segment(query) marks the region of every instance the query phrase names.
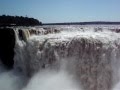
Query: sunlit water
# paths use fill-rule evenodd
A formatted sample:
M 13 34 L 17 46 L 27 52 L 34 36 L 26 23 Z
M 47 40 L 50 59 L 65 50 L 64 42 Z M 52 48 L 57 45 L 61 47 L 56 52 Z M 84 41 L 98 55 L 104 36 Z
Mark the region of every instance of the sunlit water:
M 97 87 L 93 85 L 99 85 L 98 89 L 96 90 L 102 90 L 101 88 L 105 89 L 110 85 L 105 82 L 107 82 L 112 81 L 112 80 L 109 80 L 112 69 L 113 69 L 113 79 L 114 77 L 113 82 L 111 86 L 113 90 L 120 90 L 119 71 L 119 62 L 118 62 L 120 59 L 115 57 L 118 55 L 119 58 L 119 51 L 117 47 L 114 46 L 114 40 L 119 41 L 120 34 L 119 34 L 106 30 L 106 28 L 99 32 L 90 27 L 89 28 L 85 27 L 83 27 L 87 29 L 83 30 L 82 28 L 76 27 L 66 27 L 62 28 L 58 27 L 62 31 L 60 34 L 53 31 L 52 34 L 50 34 L 46 35 L 46 33 L 44 29 L 39 29 L 42 30 L 39 35 L 29 35 L 29 31 L 24 31 L 24 39 L 26 40 L 20 40 L 18 34 L 18 32 L 16 32 L 16 40 L 15 53 L 16 53 L 14 58 L 15 62 L 14 69 L 10 70 L 11 71 L 6 70 L 2 64 L 0 64 L 0 90 L 84 90 L 81 84 L 82 80 L 83 82 L 83 86 L 87 88 L 89 90 L 89 88 L 95 88 Z M 53 64 L 47 60 L 52 60 L 50 59 L 58 61 L 57 62 Z M 60 49 L 56 49 L 54 46 L 56 45 L 59 44 Z M 63 58 L 65 59 L 61 58 L 67 56 L 67 55 L 72 57 L 72 59 L 68 58 Z M 69 62 L 62 63 L 59 61 L 62 61 L 62 59 Z M 79 78 L 81 79 L 77 80 L 76 76 L 81 77 Z M 112 60 L 110 61 L 116 61 L 111 63 L 108 59 Z M 66 46 L 68 50 L 64 49 Z M 60 69 L 59 67 L 59 63 L 61 63 L 60 65 Z M 26 76 L 31 75 L 31 77 Z M 101 85 L 105 87 L 99 87 L 101 86 Z M 94 74 L 99 74 L 100 75 L 96 75 Z M 47 69 L 43 69 L 43 67 L 45 68 Z M 34 73 L 33 76 L 31 74 Z M 80 41 L 83 40 L 83 42 Z M 119 44 L 119 42 L 116 43 Z M 79 45 L 82 44 L 81 46 Z M 80 49 L 81 51 L 78 50 Z M 93 61 L 88 61 L 91 60 Z

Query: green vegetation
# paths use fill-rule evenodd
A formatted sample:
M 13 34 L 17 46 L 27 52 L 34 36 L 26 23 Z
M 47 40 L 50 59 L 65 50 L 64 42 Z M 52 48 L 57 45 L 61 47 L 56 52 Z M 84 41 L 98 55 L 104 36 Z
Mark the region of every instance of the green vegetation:
M 42 22 L 38 21 L 37 19 L 31 18 L 20 16 L 11 16 L 7 15 L 4 15 L 0 16 L 0 26 L 29 26 L 42 25 Z

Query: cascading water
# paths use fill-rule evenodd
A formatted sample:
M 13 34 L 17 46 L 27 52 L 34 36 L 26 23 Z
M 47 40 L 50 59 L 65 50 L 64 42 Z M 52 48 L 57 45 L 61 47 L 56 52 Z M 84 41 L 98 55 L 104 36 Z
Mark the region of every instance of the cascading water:
M 41 28 L 41 27 L 20 28 L 14 29 L 15 33 L 16 41 L 14 51 L 15 52 L 14 59 L 14 68 L 15 72 L 18 71 L 24 75 L 24 78 L 29 77 L 27 79 L 22 81 L 22 82 L 26 83 L 22 86 L 24 86 L 23 90 L 57 90 L 117 90 L 118 87 L 119 89 L 119 79 L 120 79 L 119 75 L 120 53 L 120 33 L 117 32 L 119 28 L 118 26 L 112 26 L 114 27 L 108 26 L 107 27 L 103 26 L 99 27 L 95 26 L 84 26 L 86 27 L 80 26 L 59 26 L 55 27 L 49 27 Z

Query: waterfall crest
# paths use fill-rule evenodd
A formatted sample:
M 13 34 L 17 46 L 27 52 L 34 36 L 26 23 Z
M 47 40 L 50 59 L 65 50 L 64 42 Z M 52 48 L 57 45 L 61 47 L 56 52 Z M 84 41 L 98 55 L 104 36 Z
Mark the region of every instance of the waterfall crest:
M 78 80 L 85 90 L 111 90 L 111 88 L 119 81 L 115 78 L 119 76 L 119 72 L 116 70 L 119 65 L 120 57 L 119 52 L 120 54 L 120 33 L 116 32 L 114 28 L 112 26 L 111 28 L 107 27 L 77 27 L 68 26 L 66 27 L 38 28 L 38 27 L 30 29 L 25 30 L 23 29 L 19 30 L 18 28 L 18 33 L 15 34 L 18 38 L 18 39 L 15 46 L 14 67 L 19 69 L 24 72 L 25 75 L 30 76 L 34 75 L 37 72 L 45 69 L 49 69 L 59 71 L 63 67 L 66 71 L 75 76 L 76 80 Z M 65 65 L 65 68 L 63 64 L 63 63 L 60 62 L 64 61 Z M 22 38 L 20 37 L 18 36 L 22 36 Z

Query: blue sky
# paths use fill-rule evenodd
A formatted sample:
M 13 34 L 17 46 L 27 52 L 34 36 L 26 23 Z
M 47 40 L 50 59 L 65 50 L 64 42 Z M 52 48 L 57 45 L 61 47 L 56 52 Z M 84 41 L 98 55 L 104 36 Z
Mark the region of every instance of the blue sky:
M 37 19 L 38 19 L 44 23 L 61 22 L 71 22 L 88 21 L 120 21 L 120 0 L 0 0 L 0 15 L 4 14 L 9 15 L 17 15 L 24 16 L 33 17 Z

